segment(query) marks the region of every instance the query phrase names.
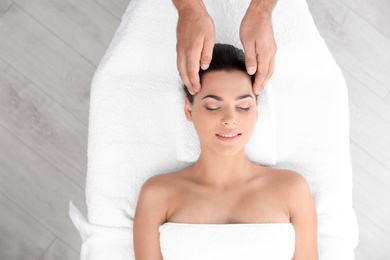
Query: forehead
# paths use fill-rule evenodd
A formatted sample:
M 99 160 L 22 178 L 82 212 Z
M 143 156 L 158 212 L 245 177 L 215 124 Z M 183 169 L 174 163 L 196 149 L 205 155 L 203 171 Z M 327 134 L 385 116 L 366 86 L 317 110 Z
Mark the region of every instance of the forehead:
M 202 87 L 199 93 L 205 95 L 210 93 L 219 95 L 228 94 L 236 95 L 238 93 L 245 93 L 252 94 L 252 85 L 250 77 L 246 72 L 241 71 L 237 70 L 231 71 L 213 71 L 205 74 L 202 82 Z

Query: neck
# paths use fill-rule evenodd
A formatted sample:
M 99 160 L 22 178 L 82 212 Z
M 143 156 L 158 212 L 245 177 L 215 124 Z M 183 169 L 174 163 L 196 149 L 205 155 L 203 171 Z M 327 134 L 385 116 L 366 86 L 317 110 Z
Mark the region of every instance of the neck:
M 250 171 L 254 164 L 249 160 L 247 159 L 243 150 L 233 155 L 224 155 L 218 154 L 209 150 L 203 149 L 197 162 L 192 165 L 193 169 L 193 173 L 195 178 L 202 183 L 217 188 L 226 188 L 234 186 L 241 182 L 241 183 L 247 179 L 251 171 Z

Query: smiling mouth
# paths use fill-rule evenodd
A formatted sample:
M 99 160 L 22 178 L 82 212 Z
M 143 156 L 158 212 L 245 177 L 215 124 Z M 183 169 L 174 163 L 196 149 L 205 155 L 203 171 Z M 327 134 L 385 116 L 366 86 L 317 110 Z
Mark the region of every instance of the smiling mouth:
M 240 133 L 236 133 L 232 134 L 216 134 L 216 136 L 218 136 L 226 138 L 231 138 L 236 137 L 242 134 Z
M 238 139 L 240 138 L 241 134 L 242 133 L 227 133 L 225 134 L 215 134 L 218 139 L 224 142 L 233 142 Z

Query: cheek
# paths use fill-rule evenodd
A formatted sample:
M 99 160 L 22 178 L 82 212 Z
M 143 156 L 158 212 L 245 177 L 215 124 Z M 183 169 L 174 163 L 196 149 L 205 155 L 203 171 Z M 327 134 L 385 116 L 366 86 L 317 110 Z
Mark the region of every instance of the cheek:
M 255 113 L 252 113 L 242 116 L 240 122 L 241 120 L 242 125 L 246 128 L 251 129 L 255 127 L 257 120 L 257 112 L 253 112 Z
M 207 125 L 211 123 L 213 121 L 215 121 L 215 119 L 214 119 L 209 115 L 207 115 L 207 112 L 202 112 L 204 113 L 198 113 L 195 115 L 195 119 L 199 125 Z
M 206 111 L 195 111 L 197 112 L 193 113 L 193 123 L 195 128 L 198 133 L 198 134 L 205 133 L 210 133 L 214 131 L 216 122 L 217 122 L 216 118 L 209 114 L 208 113 L 210 112 Z

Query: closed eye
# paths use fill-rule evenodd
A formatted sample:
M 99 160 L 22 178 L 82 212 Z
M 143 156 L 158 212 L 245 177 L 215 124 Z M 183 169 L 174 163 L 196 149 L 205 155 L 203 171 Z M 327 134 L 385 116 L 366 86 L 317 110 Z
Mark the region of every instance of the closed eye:
M 246 108 L 238 107 L 240 109 L 246 111 L 250 111 L 250 107 Z
M 214 108 L 216 109 L 205 107 L 207 110 L 211 111 L 215 111 L 219 109 L 220 108 Z

